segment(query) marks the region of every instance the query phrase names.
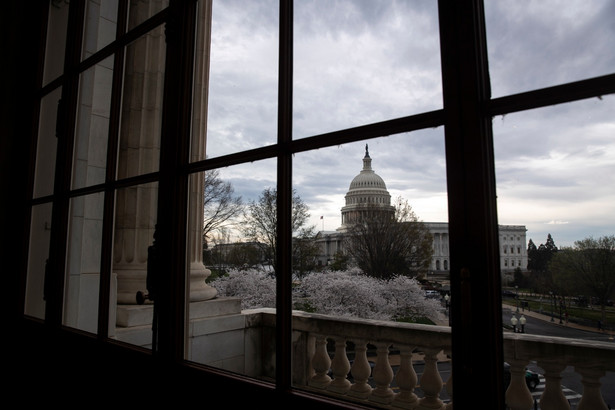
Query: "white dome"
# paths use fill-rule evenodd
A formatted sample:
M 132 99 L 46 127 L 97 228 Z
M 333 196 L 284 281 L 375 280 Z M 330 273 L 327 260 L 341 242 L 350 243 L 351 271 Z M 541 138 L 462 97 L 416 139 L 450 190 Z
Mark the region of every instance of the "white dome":
M 366 150 L 363 160 L 363 168 L 357 176 L 352 181 L 345 197 L 345 205 L 342 209 L 342 226 L 357 220 L 368 217 L 374 212 L 390 214 L 394 212 L 394 208 L 391 204 L 391 198 L 383 179 L 373 171 L 367 145 Z
M 382 189 L 386 190 L 386 185 L 384 181 L 380 176 L 375 173 L 371 167 L 371 158 L 369 155 L 367 144 L 365 156 L 363 159 L 363 168 L 359 174 L 353 179 L 350 185 L 349 192 L 356 189 L 370 189 L 368 188 Z

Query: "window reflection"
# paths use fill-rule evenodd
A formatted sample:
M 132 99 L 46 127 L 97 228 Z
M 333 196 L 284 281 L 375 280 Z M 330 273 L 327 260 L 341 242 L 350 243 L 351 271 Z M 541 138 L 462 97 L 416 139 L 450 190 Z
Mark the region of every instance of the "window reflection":
M 97 184 L 105 182 L 106 175 L 107 149 L 113 70 L 113 55 L 82 73 L 80 80 L 80 91 L 75 138 L 75 143 L 73 165 L 73 189 Z
M 125 64 L 125 75 L 123 89 L 121 126 L 120 130 L 117 179 L 130 177 L 158 171 L 159 167 L 161 124 L 162 114 L 162 102 L 166 48 L 164 29 L 161 25 L 127 46 Z
M 29 254 L 26 287 L 25 309 L 23 313 L 41 319 L 45 318 L 45 274 L 47 261 L 49 253 L 51 226 L 51 221 L 52 203 L 48 203 L 32 207 L 30 227 L 30 233 Z
M 70 208 L 68 245 L 67 249 L 64 304 L 64 317 L 63 321 L 65 325 L 87 331 L 96 334 L 98 322 L 98 299 L 100 284 L 101 251 L 104 193 L 99 193 L 71 199 Z
M 152 335 L 153 304 L 148 300 L 144 305 L 140 305 L 137 296 L 138 292 L 148 293 L 147 284 L 148 260 L 148 248 L 153 245 L 157 217 L 158 183 L 148 183 L 129 187 L 117 190 L 115 216 L 113 250 L 113 265 L 112 269 L 113 279 L 110 311 L 110 317 L 116 321 L 113 336 L 119 340 L 145 347 L 151 347 Z
M 116 32 L 118 8 L 118 0 L 109 0 L 100 2 L 92 0 L 87 0 L 86 6 L 84 30 L 83 49 L 82 58 L 84 59 L 88 57 L 103 48 L 114 40 Z
M 36 150 L 35 181 L 34 182 L 34 197 L 39 197 L 53 194 L 56 159 L 57 141 L 56 132 L 57 114 L 62 93 L 62 89 L 58 88 L 43 98 L 41 102 L 39 121 L 39 126 Z

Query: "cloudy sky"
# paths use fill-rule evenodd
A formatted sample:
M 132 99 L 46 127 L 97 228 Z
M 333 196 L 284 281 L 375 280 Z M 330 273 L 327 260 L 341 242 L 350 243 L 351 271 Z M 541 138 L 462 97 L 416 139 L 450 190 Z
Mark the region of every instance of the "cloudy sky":
M 295 2 L 293 118 L 293 138 L 299 138 L 442 108 L 437 1 L 352 0 L 300 0 Z M 615 233 L 615 96 L 609 96 L 494 118 L 499 223 L 526 225 L 528 238 L 540 245 L 551 232 L 558 246 L 572 245 L 578 239 Z M 487 1 L 486 10 L 492 95 L 496 97 L 615 72 L 615 0 L 523 0 L 512 2 Z M 224 1 L 214 1 L 207 154 L 209 158 L 275 143 L 277 123 L 278 17 L 277 1 Z M 298 193 L 310 208 L 312 223 L 319 229 L 333 230 L 340 225 L 340 209 L 352 178 L 360 171 L 367 142 L 375 171 L 384 179 L 392 196 L 407 199 L 423 221 L 447 221 L 447 203 L 443 127 L 297 154 L 294 158 L 293 179 Z M 248 201 L 256 198 L 265 187 L 275 187 L 275 159 L 220 170 L 222 177 L 231 180 L 236 192 Z

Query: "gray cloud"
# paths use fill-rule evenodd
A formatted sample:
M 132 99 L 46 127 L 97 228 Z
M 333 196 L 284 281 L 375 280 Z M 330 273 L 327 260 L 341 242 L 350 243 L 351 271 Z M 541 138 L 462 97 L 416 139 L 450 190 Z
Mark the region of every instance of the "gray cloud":
M 440 108 L 442 104 L 439 46 L 436 2 L 372 1 L 295 1 L 293 134 L 298 138 Z M 499 218 L 501 223 L 527 225 L 529 237 L 541 244 L 551 232 L 559 246 L 591 235 L 596 236 L 615 233 L 615 95 L 498 117 L 493 119 Z M 494 97 L 615 72 L 615 53 L 611 52 L 615 37 L 615 2 L 610 0 L 486 2 L 490 73 Z M 208 156 L 215 156 L 275 143 L 277 122 L 277 2 L 214 2 L 214 17 L 208 124 Z M 447 220 L 446 173 L 443 128 L 439 128 L 368 141 L 375 171 L 383 177 L 392 196 L 404 196 L 423 220 Z M 349 182 L 361 170 L 365 141 L 298 154 L 294 158 L 293 176 L 296 189 L 310 207 L 313 223 L 321 228 L 320 215 L 324 216 L 325 229 L 336 229 Z M 222 170 L 244 198 L 255 199 L 266 186 L 275 186 L 275 160 Z

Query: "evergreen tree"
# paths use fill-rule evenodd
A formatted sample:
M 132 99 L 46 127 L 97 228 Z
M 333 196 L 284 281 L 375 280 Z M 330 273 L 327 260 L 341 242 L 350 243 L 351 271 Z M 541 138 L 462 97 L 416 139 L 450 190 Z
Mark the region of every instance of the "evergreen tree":
M 531 271 L 535 270 L 535 266 L 537 257 L 537 252 L 538 250 L 535 244 L 531 238 L 530 238 L 528 243 L 528 247 L 527 251 L 528 259 L 527 269 Z
M 528 269 L 534 272 L 546 272 L 548 268 L 548 265 L 553 256 L 558 250 L 558 249 L 550 233 L 549 233 L 545 244 L 541 244 L 537 249 L 531 238 L 528 244 Z

